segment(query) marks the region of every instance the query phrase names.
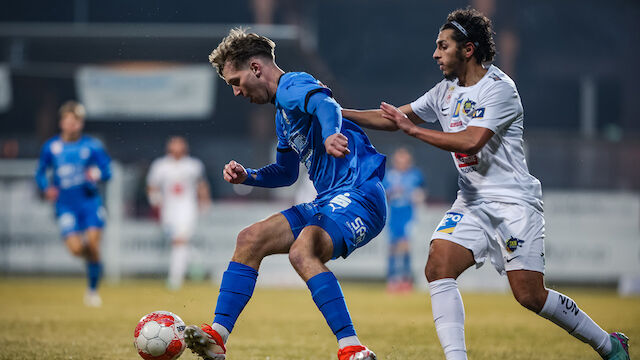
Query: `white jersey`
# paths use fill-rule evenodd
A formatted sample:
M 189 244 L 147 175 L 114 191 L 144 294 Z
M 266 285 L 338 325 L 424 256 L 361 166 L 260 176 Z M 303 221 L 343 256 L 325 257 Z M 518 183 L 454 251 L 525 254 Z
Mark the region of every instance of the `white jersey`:
M 183 157 L 178 160 L 170 156 L 164 156 L 164 157 L 154 160 L 150 168 L 147 178 L 147 185 L 159 189 L 162 197 L 161 208 L 161 218 L 163 223 L 180 222 L 194 222 L 197 215 L 197 190 L 199 182 L 203 179 L 204 167 L 200 160 L 187 156 Z
M 474 155 L 452 153 L 454 163 L 459 173 L 459 187 L 458 198 L 470 204 L 491 201 L 526 204 L 531 205 L 542 212 L 542 194 L 540 181 L 530 174 L 526 163 L 523 145 L 523 109 L 517 89 L 512 79 L 495 66 L 491 65 L 482 79 L 472 86 L 466 87 L 459 86 L 457 80 L 443 80 L 411 104 L 412 111 L 426 122 L 439 121 L 444 132 L 459 132 L 470 126 L 484 127 L 491 130 L 494 134 L 481 151 Z

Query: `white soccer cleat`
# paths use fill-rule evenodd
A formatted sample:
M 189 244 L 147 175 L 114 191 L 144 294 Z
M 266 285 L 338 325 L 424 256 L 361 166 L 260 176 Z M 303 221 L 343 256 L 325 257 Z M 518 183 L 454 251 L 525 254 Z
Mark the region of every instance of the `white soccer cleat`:
M 375 354 L 365 346 L 355 345 L 357 346 L 348 346 L 339 350 L 338 353 L 338 360 L 376 360 L 377 358 Z
M 102 305 L 102 300 L 99 294 L 94 290 L 87 290 L 84 296 L 84 302 L 85 306 L 90 307 L 101 307 Z
M 193 352 L 205 360 L 222 360 L 226 359 L 226 349 L 221 336 L 208 324 L 204 324 L 200 327 L 193 325 L 187 326 L 184 333 L 184 339 L 188 348 Z

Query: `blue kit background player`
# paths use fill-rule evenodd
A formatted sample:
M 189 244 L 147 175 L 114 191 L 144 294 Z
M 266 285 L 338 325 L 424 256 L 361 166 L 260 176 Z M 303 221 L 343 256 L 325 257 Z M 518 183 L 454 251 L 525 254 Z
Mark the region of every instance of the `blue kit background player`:
M 424 201 L 425 196 L 423 176 L 419 169 L 413 166 L 412 156 L 406 148 L 400 147 L 394 153 L 392 159 L 392 168 L 387 172 L 383 182 L 387 195 L 389 206 L 389 215 L 388 226 L 390 245 L 389 249 L 388 262 L 387 291 L 392 292 L 401 292 L 413 290 L 413 278 L 411 270 L 410 243 L 410 228 L 414 218 L 415 206 Z
M 98 181 L 106 181 L 111 177 L 110 158 L 99 141 L 83 134 L 85 111 L 81 104 L 70 101 L 61 106 L 59 113 L 61 133 L 48 140 L 42 147 L 36 175 L 36 181 L 38 186 L 48 200 L 55 203 L 56 214 L 63 238 L 72 255 L 85 258 L 87 262 L 88 287 L 84 300 L 87 306 L 100 306 L 102 302 L 97 290 L 102 271 L 100 256 L 101 233 L 105 222 L 105 213 L 97 186 Z M 47 175 L 47 171 L 50 167 L 53 171 L 51 181 Z
M 386 217 L 386 200 L 381 180 L 384 175 L 385 157 L 377 152 L 361 129 L 353 123 L 342 118 L 340 106 L 331 96 L 331 91 L 307 73 L 286 73 L 275 64 L 274 50 L 275 44 L 269 39 L 234 28 L 210 55 L 210 62 L 216 67 L 219 74 L 232 88 L 236 96 L 241 95 L 258 104 L 274 103 L 276 112 L 276 131 L 278 139 L 276 163 L 257 169 L 247 169 L 233 160 L 223 168 L 223 176 L 229 183 L 266 187 L 290 186 L 298 179 L 299 161 L 305 165 L 319 195 L 314 201 L 298 205 L 245 228 L 238 235 L 234 254 L 227 270 L 222 277 L 213 325 L 188 326 L 185 332 L 186 345 L 205 359 L 225 359 L 225 343 L 239 315 L 252 296 L 262 259 L 270 254 L 288 253 L 291 264 L 306 283 L 314 301 L 338 340 L 340 360 L 371 360 L 376 358 L 374 353 L 360 343 L 355 331 L 339 284 L 335 276 L 325 265 L 329 260 L 348 256 L 357 248 L 366 244 L 382 230 Z

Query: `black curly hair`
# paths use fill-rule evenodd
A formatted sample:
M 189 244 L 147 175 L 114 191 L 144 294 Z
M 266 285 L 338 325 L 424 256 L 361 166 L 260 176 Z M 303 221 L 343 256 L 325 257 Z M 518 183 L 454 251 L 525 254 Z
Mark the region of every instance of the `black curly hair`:
M 468 7 L 465 9 L 456 9 L 447 16 L 447 23 L 441 26 L 440 31 L 447 29 L 453 29 L 453 38 L 457 43 L 460 46 L 469 42 L 473 43 L 476 49 L 474 53 L 474 56 L 478 63 L 490 62 L 494 59 L 496 52 L 496 46 L 493 37 L 494 33 L 491 20 L 475 9 Z

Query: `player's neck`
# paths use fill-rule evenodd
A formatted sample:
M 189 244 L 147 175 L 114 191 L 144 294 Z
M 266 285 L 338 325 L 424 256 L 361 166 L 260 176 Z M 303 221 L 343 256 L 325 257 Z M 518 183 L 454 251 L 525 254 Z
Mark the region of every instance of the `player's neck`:
M 60 138 L 65 142 L 74 142 L 80 139 L 81 135 L 81 133 L 73 134 L 75 133 L 69 134 L 65 133 L 61 133 Z
M 274 102 L 280 78 L 285 72 L 274 63 L 269 69 L 268 71 L 265 71 L 264 75 L 267 76 L 268 87 L 268 91 L 272 102 Z
M 465 67 L 463 72 L 458 77 L 458 86 L 468 87 L 472 86 L 479 82 L 484 76 L 488 70 L 481 65 L 483 64 L 478 64 L 474 62 L 468 62 Z

